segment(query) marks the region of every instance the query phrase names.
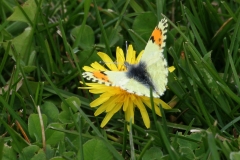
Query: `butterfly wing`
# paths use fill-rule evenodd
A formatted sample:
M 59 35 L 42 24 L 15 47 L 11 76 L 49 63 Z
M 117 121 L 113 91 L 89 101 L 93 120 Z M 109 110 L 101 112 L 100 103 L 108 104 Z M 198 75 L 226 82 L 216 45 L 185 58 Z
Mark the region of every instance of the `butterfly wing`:
M 141 61 L 145 62 L 147 64 L 151 65 L 151 63 L 155 63 L 161 61 L 161 59 L 164 59 L 163 52 L 164 52 L 164 48 L 166 44 L 166 40 L 167 36 L 166 36 L 168 24 L 167 25 L 167 21 L 164 17 L 158 24 L 158 26 L 156 26 L 152 33 L 144 50 L 144 52 L 142 56 Z
M 129 81 L 121 86 L 119 87 L 122 88 L 124 90 L 128 91 L 127 92 L 135 94 L 139 96 L 145 96 L 150 97 L 150 91 L 148 87 L 147 87 L 143 84 L 138 81 L 136 81 L 136 80 L 132 78 L 127 80 Z M 159 95 L 155 92 L 153 90 L 152 95 L 153 93 L 153 97 L 159 97 Z
M 150 93 L 149 88 L 148 88 L 141 83 L 132 78 L 129 78 L 126 73 L 127 72 L 113 71 L 105 71 L 103 72 L 97 71 L 93 72 L 85 72 L 82 74 L 84 78 L 93 82 L 100 83 L 98 84 L 103 84 L 107 86 L 114 86 L 119 87 L 129 93 L 138 94 L 136 95 L 142 96 L 149 95 Z M 154 98 L 155 97 L 160 97 L 155 93 L 153 93 Z
M 140 61 L 146 64 L 146 69 L 153 83 L 155 92 L 160 96 L 163 95 L 164 91 L 166 90 L 168 71 L 167 63 L 165 59 L 163 54 L 165 45 L 166 45 L 166 35 L 167 29 L 168 23 L 167 25 L 167 21 L 165 18 L 160 21 L 158 25 L 154 30 L 145 48 L 144 52 Z
M 115 71 L 96 71 L 92 72 L 83 72 L 82 76 L 88 80 L 101 84 L 103 84 L 107 86 L 118 86 L 123 85 L 120 83 L 127 83 L 126 80 L 125 72 Z

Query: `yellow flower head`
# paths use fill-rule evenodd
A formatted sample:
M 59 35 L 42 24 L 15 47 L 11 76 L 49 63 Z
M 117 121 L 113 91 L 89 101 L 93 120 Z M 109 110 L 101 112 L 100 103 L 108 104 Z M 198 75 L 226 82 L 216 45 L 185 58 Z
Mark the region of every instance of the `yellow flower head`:
M 101 124 L 101 127 L 104 127 L 115 113 L 119 111 L 121 107 L 125 114 L 125 120 L 129 122 L 131 118 L 133 124 L 134 122 L 134 111 L 136 106 L 139 109 L 145 125 L 148 129 L 150 126 L 150 120 L 147 111 L 145 107 L 146 106 L 152 109 L 150 99 L 149 97 L 141 96 L 131 93 L 129 93 L 119 87 L 107 86 L 103 84 L 93 83 L 86 83 L 87 87 L 78 87 L 84 89 L 89 89 L 89 92 L 95 94 L 102 94 L 89 105 L 92 107 L 98 107 L 94 114 L 96 116 L 100 115 L 101 113 L 106 112 L 106 115 Z M 123 51 L 121 48 L 117 47 L 116 52 L 116 63 L 114 63 L 110 57 L 106 54 L 102 52 L 98 52 L 98 54 L 104 62 L 107 67 L 106 68 L 97 62 L 92 63 L 90 68 L 88 65 L 83 67 L 83 70 L 90 72 L 99 71 L 109 71 L 107 70 L 116 71 L 125 71 L 126 69 L 124 63 L 125 61 L 131 64 L 136 64 L 140 61 L 143 51 L 139 54 L 136 59 L 136 53 L 133 49 L 132 45 L 129 45 L 128 50 L 126 56 L 126 60 Z M 165 102 L 158 98 L 153 98 L 154 103 L 155 111 L 157 115 L 162 116 L 159 108 L 157 105 L 161 104 L 164 109 L 171 109 L 171 107 L 165 103 Z

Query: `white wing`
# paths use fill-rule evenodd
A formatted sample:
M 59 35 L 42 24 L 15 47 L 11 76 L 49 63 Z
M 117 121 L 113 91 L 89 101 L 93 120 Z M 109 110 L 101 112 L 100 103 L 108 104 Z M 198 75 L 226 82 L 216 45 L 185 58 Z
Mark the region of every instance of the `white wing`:
M 144 85 L 141 83 L 132 78 L 128 78 L 126 72 L 107 71 L 106 71 L 103 73 L 106 74 L 110 81 L 113 82 L 112 85 L 113 86 L 117 86 L 130 93 L 132 93 L 141 96 L 146 96 L 150 97 L 150 92 L 149 88 Z M 159 97 L 159 95 L 155 92 L 153 90 L 153 97 Z
M 95 82 L 109 86 L 114 86 L 119 87 L 127 92 L 139 95 L 140 96 L 150 96 L 150 92 L 149 88 L 148 88 L 139 82 L 132 78 L 133 79 L 128 78 L 126 72 L 114 71 L 108 71 L 100 72 L 96 71 L 98 72 L 85 72 L 83 73 L 83 77 L 90 81 Z M 153 91 L 153 96 L 156 97 L 160 97 L 154 92 Z
M 163 58 L 163 54 L 164 48 L 166 44 L 166 40 L 167 36 L 166 36 L 168 24 L 167 25 L 167 21 L 165 18 L 161 20 L 158 25 L 153 31 L 151 37 L 150 37 L 148 42 L 144 50 L 144 52 L 142 56 L 141 61 L 143 61 L 148 64 L 151 63 L 155 63 L 159 61 L 159 59 L 161 59 Z
M 159 96 L 163 95 L 164 91 L 166 90 L 168 71 L 167 63 L 165 59 L 163 54 L 165 45 L 166 45 L 166 35 L 167 29 L 168 23 L 167 25 L 167 21 L 165 18 L 160 21 L 158 25 L 152 33 L 152 34 L 145 48 L 144 52 L 140 61 L 146 64 L 146 69 L 149 74 L 151 78 L 156 91 Z

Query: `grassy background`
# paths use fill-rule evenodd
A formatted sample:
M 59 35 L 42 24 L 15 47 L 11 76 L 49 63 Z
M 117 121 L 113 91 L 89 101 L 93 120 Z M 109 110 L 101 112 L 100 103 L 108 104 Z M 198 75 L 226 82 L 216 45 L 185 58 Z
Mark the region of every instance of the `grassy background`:
M 0 92 L 0 159 L 90 159 L 194 159 L 240 159 L 239 142 L 240 125 L 239 106 L 240 102 L 239 93 L 240 54 L 239 49 L 240 31 L 239 0 L 233 1 L 197 1 L 187 0 L 183 1 L 105 0 L 82 1 L 58 0 L 45 1 L 39 0 L 17 1 L 11 0 L 0 0 L 0 84 L 2 88 Z M 162 17 L 166 17 L 169 21 L 166 56 L 169 66 L 174 65 L 177 70 L 169 75 L 168 90 L 162 98 L 172 106 L 172 110 L 164 111 L 163 117 L 157 117 L 148 109 L 152 124 L 150 129 L 146 130 L 138 110 L 135 111 L 135 124 L 130 132 L 127 131 L 123 113 L 117 113 L 103 129 L 98 126 L 105 115 L 93 116 L 95 109 L 90 108 L 89 103 L 95 98 L 86 91 L 77 89 L 81 77 L 82 67 L 100 59 L 96 54 L 99 50 L 114 58 L 117 45 L 125 49 L 125 41 L 133 45 L 137 53 L 144 49 L 146 42 L 154 27 Z

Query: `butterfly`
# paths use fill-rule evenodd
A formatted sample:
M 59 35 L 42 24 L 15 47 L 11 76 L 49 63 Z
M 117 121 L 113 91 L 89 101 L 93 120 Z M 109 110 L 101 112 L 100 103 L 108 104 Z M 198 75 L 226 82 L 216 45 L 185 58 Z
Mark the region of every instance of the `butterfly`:
M 114 86 L 119 87 L 129 93 L 135 94 L 141 96 L 145 96 L 150 97 L 150 88 L 152 88 L 153 97 L 159 97 L 163 95 L 166 89 L 168 78 L 168 69 L 167 62 L 163 54 L 166 43 L 165 44 L 166 39 L 167 27 L 168 27 L 167 20 L 163 17 L 153 31 L 148 41 L 143 54 L 138 64 L 130 64 L 127 62 L 124 63 L 127 69 L 126 71 L 103 71 L 85 72 L 81 75 L 88 80 L 109 86 Z

